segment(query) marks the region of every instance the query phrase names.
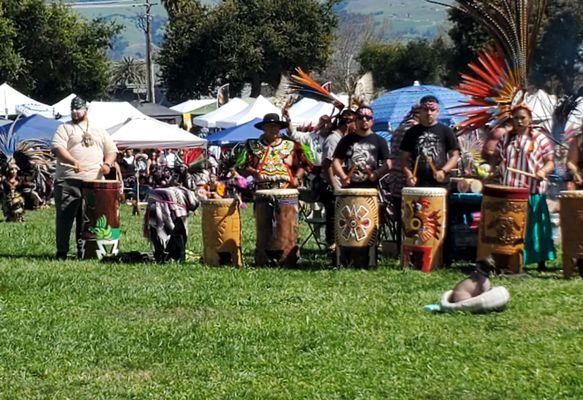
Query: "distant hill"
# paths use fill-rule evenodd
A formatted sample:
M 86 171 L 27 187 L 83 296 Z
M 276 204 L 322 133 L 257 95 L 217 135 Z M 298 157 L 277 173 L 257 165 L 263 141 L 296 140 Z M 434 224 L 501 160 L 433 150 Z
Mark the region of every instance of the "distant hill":
M 442 7 L 428 3 L 423 0 L 343 0 L 334 10 L 339 14 L 355 13 L 374 16 L 375 23 L 386 25 L 386 40 L 407 40 L 415 38 L 430 38 L 434 36 L 442 29 L 447 29 L 446 9 Z M 118 2 L 117 6 L 109 5 L 85 7 L 78 6 L 73 9 L 88 19 L 99 17 L 109 20 L 113 20 L 123 25 L 124 30 L 116 42 L 110 55 L 111 59 L 119 59 L 126 55 L 144 59 L 145 53 L 144 34 L 138 27 L 139 15 L 144 13 L 143 1 L 137 0 L 132 3 L 128 0 L 111 0 L 112 3 Z M 153 2 L 158 4 L 153 7 L 153 41 L 155 45 L 161 45 L 163 38 L 164 26 L 167 20 L 167 15 L 159 0 Z M 98 0 L 65 0 L 64 3 L 93 3 Z M 205 0 L 206 4 L 215 4 L 218 0 Z M 128 4 L 119 8 L 120 4 Z

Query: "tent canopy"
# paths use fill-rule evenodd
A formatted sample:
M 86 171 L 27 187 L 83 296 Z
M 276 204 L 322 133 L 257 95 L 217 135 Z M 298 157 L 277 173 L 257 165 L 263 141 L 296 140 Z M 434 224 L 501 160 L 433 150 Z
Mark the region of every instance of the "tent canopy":
M 223 106 L 209 113 L 199 117 L 194 118 L 193 121 L 194 124 L 199 126 L 209 128 L 213 128 L 217 127 L 216 122 L 219 120 L 238 113 L 247 107 L 249 107 L 247 103 L 239 98 L 233 98 Z
M 76 93 L 71 93 L 71 94 L 61 100 L 53 105 L 53 112 L 55 116 L 60 115 L 63 117 L 70 116 L 71 112 L 70 106 L 71 104 L 72 99 L 76 97 Z
M 138 118 L 148 117 L 127 102 L 104 102 L 94 101 L 89 104 L 88 113 L 88 117 L 91 123 L 106 129 L 112 128 L 114 126 L 124 123 L 129 118 L 137 117 Z
M 205 147 L 207 141 L 173 125 L 162 122 L 146 116 L 129 118 L 122 123 L 107 129 L 114 141 L 119 147 L 126 148 L 184 148 Z
M 199 99 L 195 100 L 188 100 L 184 102 L 171 107 L 169 108 L 178 112 L 182 114 L 189 113 L 211 104 L 216 103 L 216 99 Z
M 260 137 L 263 131 L 254 127 L 254 125 L 262 120 L 261 118 L 255 118 L 247 123 L 220 131 L 208 136 L 207 139 L 208 143 L 216 145 L 242 142 L 248 139 L 256 139 Z
M 14 126 L 13 131 L 19 142 L 25 140 L 34 140 L 51 141 L 54 134 L 61 122 L 51 118 L 46 118 L 41 115 L 34 115 L 18 119 L 12 124 L 8 124 L 0 127 L 1 134 L 7 134 L 12 125 Z
M 52 114 L 52 108 L 49 106 L 39 102 L 19 92 L 6 83 L 3 83 L 0 87 L 0 114 L 5 116 L 10 115 L 16 115 L 21 113 L 28 108 L 32 110 L 38 110 L 42 112 L 50 111 Z M 35 112 L 29 112 L 27 115 L 33 114 Z
M 218 120 L 216 126 L 220 128 L 228 128 L 244 124 L 256 118 L 263 118 L 264 115 L 268 113 L 275 113 L 281 116 L 280 110 L 260 94 L 253 103 L 247 106 L 246 108 L 235 114 Z
M 306 126 L 311 124 L 313 126 L 317 125 L 321 116 L 326 115 L 330 116 L 330 115 L 338 113 L 338 109 L 330 103 L 322 102 L 316 102 L 312 106 L 295 115 L 291 114 L 291 107 L 290 110 L 290 117 L 294 126 Z M 348 102 L 348 97 L 344 95 L 345 96 L 338 96 L 341 101 L 345 104 L 349 103 Z
M 137 110 L 146 115 L 157 120 L 167 122 L 173 124 L 179 124 L 182 118 L 182 114 L 176 111 L 162 105 L 153 103 L 141 102 L 136 101 L 131 103 Z

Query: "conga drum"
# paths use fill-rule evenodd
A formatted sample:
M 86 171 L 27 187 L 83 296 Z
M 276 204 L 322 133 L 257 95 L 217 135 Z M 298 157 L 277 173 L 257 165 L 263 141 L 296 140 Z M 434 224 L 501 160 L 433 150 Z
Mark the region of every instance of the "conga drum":
M 83 181 L 81 186 L 82 194 L 82 221 L 80 231 L 80 242 L 81 258 L 96 258 L 100 259 L 111 257 L 117 255 L 119 251 L 120 225 L 120 212 L 119 208 L 120 198 L 120 182 L 115 180 L 95 180 L 93 181 Z
M 379 199 L 377 189 L 340 189 L 335 191 L 335 220 L 336 260 L 337 265 L 359 267 L 364 268 L 377 266 L 377 249 L 379 230 Z
M 297 243 L 298 229 L 298 191 L 294 189 L 272 189 L 270 190 L 256 190 L 255 195 L 256 239 L 255 261 L 256 265 L 278 265 L 291 267 L 296 266 L 299 258 L 299 248 Z
M 477 260 L 483 260 L 489 256 L 493 257 L 497 269 L 517 273 L 521 272 L 523 267 L 523 253 L 527 224 L 529 192 L 528 188 L 519 188 L 492 184 L 484 186 L 479 229 L 479 238 L 477 252 Z
M 204 247 L 203 260 L 205 264 L 217 266 L 229 264 L 241 267 L 242 263 L 241 230 L 241 223 L 238 202 L 234 199 L 210 199 L 201 201 L 202 211 L 203 247 Z
M 563 270 L 565 278 L 570 278 L 578 266 L 580 276 L 583 276 L 583 189 L 576 191 L 561 191 L 560 196 L 560 217 L 561 235 L 563 255 Z
M 442 265 L 444 241 L 446 229 L 446 206 L 447 190 L 443 188 L 419 187 L 407 187 L 402 190 L 402 215 L 401 264 L 403 268 L 413 267 L 427 273 L 433 271 Z

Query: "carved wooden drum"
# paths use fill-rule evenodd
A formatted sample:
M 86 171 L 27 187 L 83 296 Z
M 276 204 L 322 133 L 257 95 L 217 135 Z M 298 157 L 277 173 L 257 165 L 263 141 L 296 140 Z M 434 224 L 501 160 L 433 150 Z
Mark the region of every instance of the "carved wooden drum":
M 203 262 L 209 265 L 233 265 L 241 267 L 243 264 L 242 258 L 241 235 L 241 223 L 238 202 L 233 199 L 209 199 L 201 201 L 202 213 L 203 245 Z
M 255 192 L 256 241 L 255 260 L 256 265 L 269 265 L 296 266 L 299 258 L 299 248 L 297 243 L 298 229 L 298 191 L 294 189 L 274 189 L 270 190 L 259 190 Z
M 442 265 L 444 240 L 446 229 L 446 206 L 447 190 L 443 188 L 431 188 L 410 187 L 402 189 L 402 215 L 401 264 L 403 268 L 413 267 L 425 272 L 430 272 Z
M 578 264 L 579 266 L 579 272 L 583 277 L 583 189 L 576 191 L 562 191 L 560 194 L 560 219 L 562 246 L 563 253 L 562 257 L 564 275 L 567 279 L 571 277 Z
M 335 219 L 336 261 L 338 265 L 361 267 L 375 267 L 377 263 L 377 248 L 379 229 L 379 202 L 377 189 L 340 189 L 335 191 Z
M 81 232 L 80 239 L 81 258 L 96 258 L 100 259 L 114 256 L 118 254 L 119 250 L 120 226 L 120 214 L 119 205 L 120 188 L 121 182 L 114 180 L 96 180 L 92 181 L 83 181 L 81 186 L 82 194 L 82 221 L 80 229 Z
M 477 253 L 477 260 L 481 260 L 491 255 L 495 260 L 497 268 L 516 273 L 522 271 L 523 263 L 523 253 L 527 223 L 529 191 L 527 188 L 520 188 L 497 185 L 484 185 L 479 232 L 479 237 Z

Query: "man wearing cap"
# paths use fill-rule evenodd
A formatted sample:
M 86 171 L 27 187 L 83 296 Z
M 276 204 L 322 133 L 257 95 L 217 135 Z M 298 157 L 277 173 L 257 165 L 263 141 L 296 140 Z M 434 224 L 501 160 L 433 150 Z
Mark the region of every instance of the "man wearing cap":
M 294 171 L 294 158 L 296 147 L 294 142 L 281 137 L 280 130 L 287 127 L 287 123 L 280 120 L 279 115 L 272 113 L 264 115 L 263 121 L 255 124 L 256 128 L 263 130 L 261 137 L 257 140 L 248 140 L 243 150 L 238 156 L 236 165 L 244 174 L 253 176 L 257 189 L 281 189 L 289 187 L 296 187 L 303 171 Z
M 356 131 L 345 136 L 339 141 L 334 153 L 333 168 L 343 187 L 356 188 L 373 188 L 377 186 L 378 180 L 388 172 L 391 166 L 389 147 L 386 140 L 372 131 L 373 122 L 373 110 L 367 106 L 361 106 L 356 111 Z
M 57 129 L 52 140 L 52 150 L 57 159 L 54 194 L 56 209 L 56 258 L 65 259 L 69 250 L 70 234 L 74 220 L 76 223 L 76 238 L 78 243 L 81 218 L 81 181 L 103 179 L 104 175 L 108 174 L 116 159 L 117 149 L 109 134 L 104 130 L 90 124 L 87 115 L 87 102 L 78 96 L 71 101 L 71 112 L 72 122 L 61 124 Z
M 406 132 L 400 145 L 401 155 L 401 163 L 407 186 L 434 187 L 442 187 L 447 185 L 449 172 L 457 167 L 460 151 L 460 147 L 455 133 L 448 127 L 438 122 L 439 108 L 439 102 L 436 97 L 429 95 L 420 99 L 419 123 L 411 128 Z

